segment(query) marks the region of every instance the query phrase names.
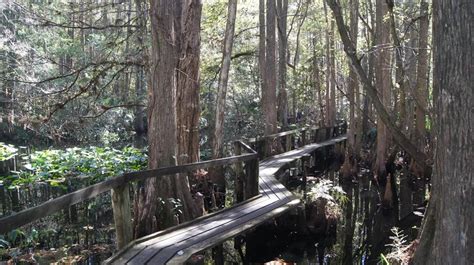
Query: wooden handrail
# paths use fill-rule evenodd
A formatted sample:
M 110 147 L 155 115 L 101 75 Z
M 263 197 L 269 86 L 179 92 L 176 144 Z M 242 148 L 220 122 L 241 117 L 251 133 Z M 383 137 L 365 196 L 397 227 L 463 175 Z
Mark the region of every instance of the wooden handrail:
M 259 166 L 258 153 L 241 140 L 234 141 L 235 153 L 237 154 L 234 156 L 189 164 L 127 173 L 118 176 L 70 193 L 48 201 L 39 205 L 2 218 L 0 218 L 0 234 L 4 234 L 16 228 L 32 222 L 78 203 L 95 197 L 105 192 L 112 190 L 112 204 L 116 229 L 118 246 L 120 248 L 124 247 L 132 239 L 131 230 L 131 224 L 129 186 L 130 182 L 145 180 L 149 178 L 188 172 L 203 168 L 207 168 L 232 164 L 236 164 L 236 170 L 242 185 L 241 193 L 244 201 L 258 195 L 258 188 Z M 305 145 L 305 139 L 312 136 L 306 135 L 306 131 L 322 129 L 317 127 L 306 127 L 271 135 L 261 138 L 254 138 L 246 140 L 251 143 L 255 143 L 266 138 L 286 137 L 299 132 L 303 132 L 302 141 Z M 337 129 L 337 134 L 344 133 L 347 127 L 346 123 L 341 123 L 329 129 L 333 131 Z M 246 177 L 242 180 L 243 174 L 242 162 L 245 162 Z M 247 153 L 241 155 L 242 149 Z
M 112 190 L 127 184 L 130 182 L 144 180 L 148 178 L 187 172 L 198 169 L 218 166 L 240 162 L 244 162 L 257 159 L 257 153 L 250 153 L 241 155 L 183 165 L 126 173 L 79 190 L 67 194 L 48 201 L 42 204 L 13 214 L 0 219 L 0 234 L 3 234 L 23 225 L 30 223 L 73 205 L 95 197 L 102 193 Z
M 318 127 L 314 126 L 312 127 L 305 127 L 292 130 L 269 135 L 265 136 L 250 138 L 246 139 L 246 141 L 250 143 L 254 143 L 260 141 L 261 141 L 267 138 L 274 138 L 281 137 L 293 134 L 304 131 L 309 130 L 318 129 Z

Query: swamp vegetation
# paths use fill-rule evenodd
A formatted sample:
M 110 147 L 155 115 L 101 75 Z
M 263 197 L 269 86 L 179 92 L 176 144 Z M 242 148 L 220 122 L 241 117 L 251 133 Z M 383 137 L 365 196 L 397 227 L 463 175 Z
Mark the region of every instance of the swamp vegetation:
M 0 2 L 0 264 L 101 264 L 132 240 L 211 216 L 258 197 L 259 162 L 308 145 L 345 135 L 344 141 L 324 146 L 287 163 L 274 177 L 302 202 L 260 225 L 192 255 L 187 264 L 474 264 L 474 241 L 473 118 L 474 1 L 468 0 L 171 0 L 8 0 Z M 39 209 L 49 202 L 61 202 L 62 206 L 43 216 Z M 26 216 L 33 221 L 11 224 L 14 216 Z M 159 168 L 163 174 L 152 175 Z

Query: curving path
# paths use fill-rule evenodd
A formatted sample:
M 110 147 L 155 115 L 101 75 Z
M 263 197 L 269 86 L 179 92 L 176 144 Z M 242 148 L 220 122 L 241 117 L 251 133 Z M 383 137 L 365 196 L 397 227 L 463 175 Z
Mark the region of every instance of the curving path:
M 136 240 L 107 260 L 105 264 L 183 264 L 193 253 L 209 248 L 259 225 L 264 222 L 281 214 L 299 204 L 300 200 L 274 178 L 287 164 L 299 159 L 306 154 L 310 154 L 319 148 L 345 141 L 347 137 L 343 135 L 324 142 L 306 145 L 301 148 L 270 157 L 260 162 L 259 169 L 259 187 L 260 195 L 252 199 L 230 208 L 205 216 L 170 229 L 159 232 Z

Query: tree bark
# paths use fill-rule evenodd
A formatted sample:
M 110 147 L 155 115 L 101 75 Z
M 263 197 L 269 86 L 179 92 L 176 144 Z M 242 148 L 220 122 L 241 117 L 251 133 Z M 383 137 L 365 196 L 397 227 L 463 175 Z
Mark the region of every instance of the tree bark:
M 390 54 L 389 48 L 390 40 L 389 36 L 390 28 L 388 22 L 384 19 L 388 13 L 388 4 L 384 1 L 378 1 L 376 4 L 376 29 L 377 61 L 375 75 L 375 80 L 379 96 L 380 94 L 382 105 L 386 108 L 388 108 L 390 102 L 391 71 Z M 386 126 L 382 120 L 381 115 L 378 115 L 377 124 L 377 136 L 376 159 L 374 170 L 376 175 L 381 179 L 385 179 L 386 173 L 385 165 L 386 163 L 387 141 L 388 134 Z
M 265 52 L 265 86 L 262 92 L 262 102 L 265 124 L 265 135 L 270 135 L 277 132 L 277 122 L 276 93 L 276 60 L 275 56 L 276 52 L 275 19 L 275 0 L 267 0 L 266 5 L 267 10 L 266 17 L 266 41 Z M 272 143 L 267 140 L 266 147 L 266 155 L 272 153 Z
M 222 148 L 224 139 L 223 134 L 224 115 L 226 96 L 231 59 L 233 42 L 235 27 L 236 14 L 237 6 L 237 0 L 229 0 L 228 7 L 228 12 L 223 51 L 222 64 L 221 70 L 219 75 L 218 88 L 217 102 L 216 111 L 216 118 L 213 138 L 214 142 L 213 147 L 213 158 L 218 158 L 222 157 Z
M 180 162 L 191 161 L 197 157 L 192 139 L 195 128 L 192 123 L 197 115 L 193 112 L 196 108 L 194 99 L 190 99 L 186 104 L 177 105 L 177 97 L 182 102 L 191 96 L 195 96 L 198 85 L 199 41 L 200 1 L 188 1 L 184 3 L 172 0 L 154 1 L 150 0 L 150 13 L 152 33 L 152 41 L 149 86 L 148 127 L 149 153 L 149 169 L 176 165 L 179 157 Z M 139 192 L 135 204 L 135 238 L 140 237 L 173 225 L 177 223 L 177 216 L 172 210 L 175 205 L 170 202 L 170 198 L 180 200 L 183 206 L 183 219 L 188 220 L 192 214 L 188 208 L 191 204 L 189 186 L 187 178 L 174 175 L 149 179 L 139 186 Z M 177 108 L 186 106 L 190 116 L 188 120 L 178 116 Z M 191 131 L 185 134 L 180 133 L 184 127 Z M 178 120 L 181 124 L 178 128 Z M 164 201 L 163 205 L 160 200 Z
M 348 140 L 348 144 L 349 152 L 353 153 L 356 149 L 355 150 L 356 133 L 357 121 L 355 115 L 355 110 L 356 106 L 359 107 L 359 105 L 356 105 L 355 92 L 358 91 L 358 82 L 357 75 L 355 71 L 349 63 L 349 75 L 348 94 L 350 106 L 349 115 L 349 123 Z M 358 0 L 350 0 L 350 35 L 352 43 L 354 43 L 354 48 L 357 49 L 358 27 L 358 10 L 359 4 Z M 359 97 L 359 95 L 356 96 Z
M 179 33 L 177 41 L 178 56 L 178 63 L 175 69 L 177 92 L 176 111 L 177 109 L 177 137 L 178 147 L 177 160 L 179 165 L 193 163 L 199 161 L 199 128 L 200 106 L 199 102 L 200 92 L 200 74 L 199 70 L 200 52 L 200 26 L 202 7 L 201 0 L 178 1 L 179 10 L 177 17 L 176 29 Z M 185 174 L 180 174 L 180 178 L 176 180 L 176 193 L 181 200 L 183 208 L 181 217 L 181 221 L 185 221 L 190 220 L 200 215 L 199 210 L 194 207 L 194 201 L 189 190 L 189 184 L 188 179 Z
M 424 148 L 426 135 L 425 123 L 428 95 L 428 62 L 428 55 L 427 51 L 428 45 L 428 30 L 429 26 L 428 7 L 428 3 L 424 0 L 422 0 L 420 4 L 419 36 L 418 57 L 416 85 L 416 118 L 415 116 L 416 124 L 416 139 L 420 149 Z
M 330 14 L 327 11 L 326 2 L 324 2 L 324 8 L 327 27 L 326 30 L 326 126 L 331 127 L 334 125 L 335 119 L 335 69 L 334 62 L 335 64 L 334 51 L 334 21 L 330 18 Z
M 265 27 L 265 0 L 259 0 L 259 47 L 258 58 L 259 74 L 260 88 L 263 95 L 263 91 L 266 90 L 265 67 L 265 58 L 266 60 L 265 51 L 265 44 L 266 40 Z
M 146 116 L 144 107 L 138 106 L 134 108 L 134 128 L 135 134 L 134 145 L 140 148 L 144 147 L 146 143 L 146 133 L 147 131 Z M 146 58 L 147 51 L 146 47 L 144 43 L 144 38 L 146 33 L 147 19 L 146 9 L 146 5 L 145 1 L 141 0 L 135 0 L 136 9 L 138 14 L 138 28 L 139 34 L 137 34 L 136 41 L 138 45 L 142 51 L 142 56 Z M 146 92 L 145 71 L 144 67 L 140 66 L 136 66 L 135 87 L 135 95 L 137 99 L 141 102 L 145 101 Z
M 278 67 L 279 86 L 278 95 L 278 117 L 284 131 L 288 126 L 288 96 L 286 85 L 287 77 L 287 22 L 288 4 L 288 0 L 277 0 L 277 10 L 278 32 L 278 50 L 279 48 Z
M 473 31 L 474 23 L 472 16 L 474 9 L 473 1 L 467 0 L 434 0 L 433 5 L 433 93 L 436 118 L 434 124 L 436 139 L 434 163 L 434 173 L 432 179 L 432 193 L 421 234 L 420 243 L 416 251 L 414 264 L 474 264 L 474 207 L 474 186 L 473 175 L 474 167 L 472 161 L 474 144 L 472 134 L 474 126 L 473 107 L 474 98 L 472 64 L 474 57 Z

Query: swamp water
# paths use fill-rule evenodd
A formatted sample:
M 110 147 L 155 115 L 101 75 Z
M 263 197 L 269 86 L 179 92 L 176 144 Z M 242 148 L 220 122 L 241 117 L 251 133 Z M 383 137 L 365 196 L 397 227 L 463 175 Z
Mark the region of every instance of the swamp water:
M 276 219 L 271 223 L 267 223 L 257 228 L 254 232 L 247 235 L 247 262 L 259 264 L 263 263 L 274 264 L 381 264 L 382 253 L 390 252 L 394 234 L 393 228 L 398 227 L 400 232 L 405 235 L 407 243 L 414 239 L 421 222 L 421 215 L 411 214 L 398 221 L 398 204 L 389 210 L 382 207 L 379 191 L 370 171 L 363 168 L 358 172 L 358 176 L 350 181 L 340 181 L 338 165 L 332 165 L 328 171 L 308 173 L 307 192 L 311 194 L 311 187 L 321 190 L 329 191 L 327 199 L 323 200 L 311 200 L 311 196 L 307 194 L 305 204 Z M 335 199 L 336 195 L 330 188 L 321 187 L 321 183 L 343 190 L 339 199 Z M 303 196 L 301 190 L 292 191 Z

